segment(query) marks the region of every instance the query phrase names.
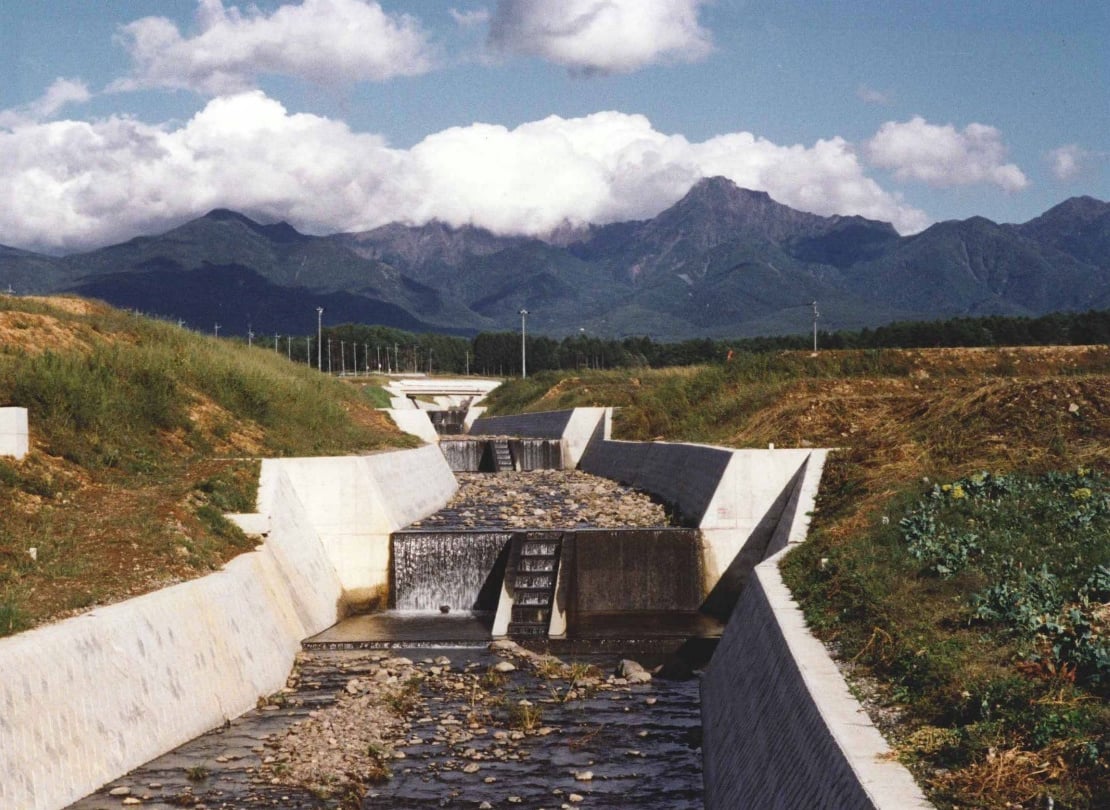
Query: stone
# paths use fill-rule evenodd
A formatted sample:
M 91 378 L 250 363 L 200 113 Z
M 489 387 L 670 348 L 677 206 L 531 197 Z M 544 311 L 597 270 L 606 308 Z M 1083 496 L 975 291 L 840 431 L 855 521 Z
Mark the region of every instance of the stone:
M 510 662 L 506 661 L 500 661 L 492 668 L 499 673 L 508 673 L 516 670 L 516 666 Z
M 118 797 L 122 797 L 130 795 L 131 791 L 130 787 L 124 786 L 121 786 L 114 788 L 109 791 L 109 796 Z
M 480 769 L 480 764 L 471 762 L 462 768 L 463 772 L 470 774 L 478 772 Z
M 593 780 L 593 773 L 589 769 L 584 771 L 579 771 L 574 773 L 574 778 L 578 781 L 588 782 Z

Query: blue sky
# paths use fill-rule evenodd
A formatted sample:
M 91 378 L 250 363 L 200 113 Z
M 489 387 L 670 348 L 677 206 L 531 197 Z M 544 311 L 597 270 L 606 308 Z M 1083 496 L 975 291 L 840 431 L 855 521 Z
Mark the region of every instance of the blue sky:
M 165 229 L 215 207 L 231 207 L 265 220 L 285 219 L 309 233 L 362 230 L 391 221 L 473 223 L 504 233 L 543 234 L 560 225 L 649 217 L 676 201 L 700 177 L 719 173 L 795 207 L 823 214 L 858 214 L 889 221 L 906 234 L 939 220 L 982 215 L 1001 222 L 1026 221 L 1071 195 L 1110 196 L 1110 4 L 1102 2 L 961 2 L 742 0 L 415 0 L 404 2 L 356 0 L 103 2 L 40 0 L 0 8 L 0 243 L 50 252 L 73 251 Z

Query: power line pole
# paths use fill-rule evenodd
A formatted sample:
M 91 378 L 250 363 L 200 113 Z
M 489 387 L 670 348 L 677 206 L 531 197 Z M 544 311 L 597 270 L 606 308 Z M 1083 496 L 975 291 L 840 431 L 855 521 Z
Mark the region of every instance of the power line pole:
M 318 371 L 322 371 L 322 319 L 323 307 L 318 306 L 316 309 L 318 316 L 318 363 L 317 365 Z M 310 359 L 308 361 L 310 365 Z
M 522 379 L 527 377 L 526 368 L 526 319 L 529 313 L 526 309 L 522 308 L 519 313 L 521 317 L 521 344 L 522 366 Z
M 817 301 L 812 301 L 813 319 L 813 353 L 817 355 L 818 347 L 818 324 L 819 314 Z

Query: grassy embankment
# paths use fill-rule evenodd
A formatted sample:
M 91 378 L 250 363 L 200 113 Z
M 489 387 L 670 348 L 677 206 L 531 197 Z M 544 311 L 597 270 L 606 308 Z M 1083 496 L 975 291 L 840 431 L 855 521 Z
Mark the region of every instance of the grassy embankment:
M 373 391 L 325 377 L 266 349 L 211 339 L 174 326 L 76 299 L 0 298 L 0 406 L 28 407 L 32 450 L 23 461 L 0 457 L 0 636 L 209 572 L 253 545 L 222 513 L 253 510 L 259 458 L 356 452 L 415 443 L 376 410 Z
M 736 446 L 836 446 L 826 468 L 809 541 L 787 558 L 783 570 L 814 631 L 831 645 L 900 755 L 940 807 L 1110 807 L 1107 623 L 1110 616 L 1110 353 L 1107 347 L 1038 349 L 872 351 L 739 355 L 728 365 L 675 370 L 543 375 L 505 385 L 490 397 L 495 411 L 548 410 L 578 405 L 619 405 L 614 427 L 619 438 L 689 440 Z

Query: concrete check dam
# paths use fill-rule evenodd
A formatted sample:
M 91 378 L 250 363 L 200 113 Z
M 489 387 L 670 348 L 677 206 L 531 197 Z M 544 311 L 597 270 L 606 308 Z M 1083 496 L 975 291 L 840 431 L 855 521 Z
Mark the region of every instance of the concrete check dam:
M 474 419 L 461 447 L 445 439 L 414 450 L 348 457 L 264 460 L 255 513 L 232 517 L 261 544 L 215 574 L 0 641 L 0 807 L 52 810 L 68 806 L 337 807 L 323 785 L 305 791 L 289 780 L 297 748 L 340 748 L 340 734 L 387 733 L 360 746 L 366 759 L 332 770 L 357 787 L 363 807 L 927 807 L 919 791 L 849 693 L 832 659 L 810 634 L 778 575 L 777 558 L 804 537 L 826 452 L 817 449 L 738 450 L 690 444 L 620 442 L 611 439 L 609 408 Z M 370 711 L 383 683 L 397 708 L 351 730 L 351 718 Z M 624 503 L 645 494 L 646 503 L 631 523 Z M 497 478 L 496 489 L 514 493 L 505 506 L 488 489 Z M 381 783 L 368 777 L 377 765 L 393 775 Z

